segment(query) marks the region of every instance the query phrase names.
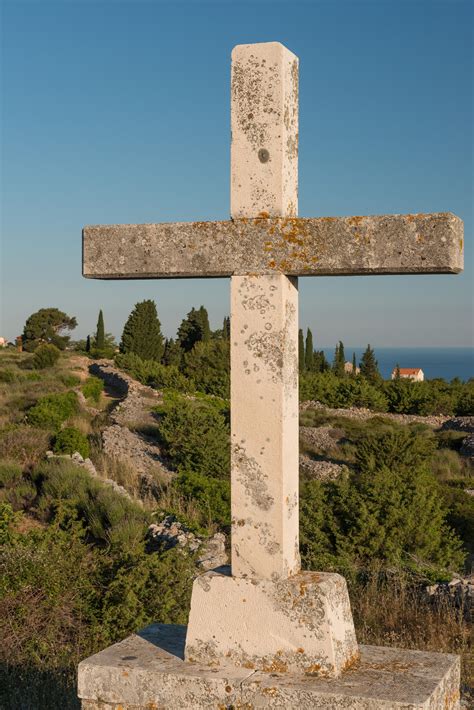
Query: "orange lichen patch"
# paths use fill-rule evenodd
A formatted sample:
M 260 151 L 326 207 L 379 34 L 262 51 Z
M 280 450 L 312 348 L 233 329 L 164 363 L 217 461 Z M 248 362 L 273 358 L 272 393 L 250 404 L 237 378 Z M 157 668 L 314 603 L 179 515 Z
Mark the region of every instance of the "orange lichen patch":
M 461 252 L 463 249 L 463 241 L 462 237 L 459 241 L 460 248 Z
M 226 692 L 228 693 L 232 692 L 232 687 L 230 686 L 226 686 L 225 689 Z
M 305 582 L 301 582 L 300 585 L 300 596 L 305 596 L 306 594 L 307 585 Z
M 322 217 L 324 218 L 320 218 L 320 220 L 321 222 L 330 223 L 337 221 L 337 218 L 333 217 Z
M 257 219 L 268 219 L 270 216 L 270 214 L 266 211 L 262 211 L 257 215 Z
M 264 687 L 261 692 L 265 695 L 273 697 L 277 696 L 279 693 L 278 689 L 274 687 Z
M 457 706 L 460 699 L 460 691 L 456 688 L 450 692 L 446 694 L 444 701 L 444 706 L 445 710 L 451 710 Z
M 296 649 L 296 652 L 301 654 L 304 653 L 304 649 L 301 647 L 300 647 Z
M 360 660 L 360 653 L 361 652 L 357 651 L 353 654 L 347 659 L 343 665 L 341 670 L 344 671 L 348 670 L 357 666 Z
M 288 670 L 287 664 L 282 661 L 278 658 L 274 658 L 271 663 L 262 667 L 263 672 L 270 673 L 274 672 L 281 673 L 286 673 Z
M 353 216 L 348 218 L 348 224 L 352 226 L 357 226 L 362 224 L 367 218 L 363 216 Z
M 122 670 L 122 674 L 124 677 L 128 677 L 129 673 L 128 672 L 124 670 L 123 672 Z
M 248 661 L 244 663 L 243 666 L 245 668 L 253 670 L 255 669 L 255 665 L 252 662 Z M 226 655 L 231 655 L 230 652 Z
M 308 675 L 319 675 L 321 669 L 321 665 L 317 663 L 311 665 L 304 668 L 304 673 Z

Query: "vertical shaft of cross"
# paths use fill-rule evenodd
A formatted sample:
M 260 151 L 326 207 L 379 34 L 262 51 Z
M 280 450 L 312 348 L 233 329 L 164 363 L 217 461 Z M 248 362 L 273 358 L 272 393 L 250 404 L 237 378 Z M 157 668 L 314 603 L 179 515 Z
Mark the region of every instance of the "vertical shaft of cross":
M 298 302 L 297 279 L 280 274 L 268 275 L 241 274 L 231 277 L 231 400 L 232 472 L 232 576 L 282 580 L 300 569 L 298 534 L 298 364 L 297 360 Z M 292 217 L 297 216 L 298 59 L 279 42 L 235 46 L 232 56 L 231 117 L 232 135 L 231 158 L 231 218 L 264 219 L 269 216 Z

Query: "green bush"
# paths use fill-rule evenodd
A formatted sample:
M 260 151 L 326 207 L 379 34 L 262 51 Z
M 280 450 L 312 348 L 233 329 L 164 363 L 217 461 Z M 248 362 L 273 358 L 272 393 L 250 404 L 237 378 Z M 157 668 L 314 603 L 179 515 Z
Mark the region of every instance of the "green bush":
M 54 452 L 57 453 L 72 454 L 76 452 L 79 452 L 83 458 L 87 458 L 90 452 L 89 443 L 87 437 L 74 427 L 68 427 L 63 429 L 56 435 L 53 448 Z
M 230 346 L 228 340 L 213 340 L 209 341 L 197 341 L 190 352 L 185 353 L 182 368 L 187 378 L 193 381 L 197 389 L 202 392 L 224 398 L 229 398 L 230 394 Z
M 194 390 L 194 386 L 193 382 L 184 376 L 175 365 L 165 366 L 156 361 L 150 360 L 144 360 L 134 353 L 130 352 L 125 354 L 117 354 L 115 357 L 115 364 L 143 384 L 159 389 L 171 389 L 184 392 L 189 392 Z
M 86 398 L 98 403 L 104 388 L 104 383 L 101 379 L 92 376 L 88 378 L 83 384 L 81 388 L 82 392 Z
M 226 403 L 222 400 L 206 397 L 190 398 L 177 394 L 170 394 L 165 397 L 164 402 L 157 410 L 161 417 L 159 429 L 160 442 L 164 452 L 178 469 L 206 475 L 217 478 L 227 478 L 230 470 L 230 440 L 229 425 L 226 416 Z
M 436 577 L 461 568 L 465 555 L 461 548 L 461 542 L 448 525 L 448 509 L 442 498 L 440 488 L 429 468 L 434 445 L 433 441 L 404 429 L 368 436 L 357 445 L 356 466 L 348 477 L 329 484 L 310 481 L 303 484 L 301 506 L 302 554 L 306 567 L 314 569 L 322 566 L 352 572 L 376 565 L 402 567 Z
M 172 484 L 183 498 L 196 504 L 199 509 L 201 516 L 200 525 L 207 527 L 216 524 L 227 529 L 230 528 L 230 480 L 213 478 L 202 474 L 189 471 L 182 471 Z
M 57 362 L 60 356 L 60 351 L 55 345 L 44 343 L 35 348 L 33 359 L 33 365 L 35 369 L 43 369 L 53 367 Z
M 17 462 L 5 460 L 0 463 L 0 502 L 7 503 L 16 511 L 29 507 L 36 496 L 36 488 L 27 475 L 24 475 L 21 467 Z
M 78 403 L 76 394 L 70 390 L 70 392 L 48 395 L 39 399 L 37 403 L 28 412 L 27 416 L 28 422 L 34 426 L 56 430 L 60 428 L 61 424 L 78 411 Z
M 66 387 L 70 388 L 78 386 L 81 382 L 80 378 L 72 373 L 68 372 L 59 373 L 58 378 Z
M 338 377 L 332 372 L 322 373 L 304 373 L 300 375 L 300 400 L 316 400 L 331 408 L 366 407 L 377 411 L 387 411 L 388 406 L 386 397 L 381 389 L 368 383 L 364 378 Z

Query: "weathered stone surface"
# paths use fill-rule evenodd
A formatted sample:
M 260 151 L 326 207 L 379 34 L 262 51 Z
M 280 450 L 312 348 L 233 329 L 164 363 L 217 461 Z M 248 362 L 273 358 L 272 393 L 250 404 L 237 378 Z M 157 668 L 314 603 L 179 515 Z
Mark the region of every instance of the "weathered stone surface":
M 226 539 L 224 533 L 216 533 L 208 539 L 196 535 L 172 515 L 167 515 L 161 522 L 151 524 L 148 529 L 148 549 L 161 551 L 177 547 L 185 552 L 199 552 L 196 561 L 200 569 L 208 570 L 228 564 L 228 555 L 226 549 Z
M 227 665 L 211 668 L 183 661 L 184 639 L 187 627 L 156 624 L 82 662 L 79 667 L 78 689 L 84 710 L 149 710 L 154 707 L 163 710 L 221 710 L 232 707 L 236 710 L 248 710 L 273 707 L 288 710 L 295 708 L 302 710 L 321 708 L 328 710 L 455 710 L 459 707 L 459 657 L 452 655 L 367 646 L 360 646 L 361 660 L 339 678 L 323 678 L 310 675 L 274 672 L 270 674 Z
M 297 340 L 297 286 L 285 276 L 276 274 L 272 276 L 246 277 L 232 277 L 231 316 L 231 475 L 232 501 L 232 575 L 262 578 L 286 577 L 298 571 L 300 566 L 298 535 L 298 368 L 296 344 Z
M 278 41 L 248 45 L 238 45 L 232 50 L 231 111 L 231 212 L 232 218 L 255 217 L 264 209 L 270 216 L 297 216 L 298 144 L 298 58 Z
M 451 213 L 315 218 L 284 217 L 245 219 L 215 222 L 92 226 L 83 229 L 83 276 L 91 278 L 143 278 L 220 277 L 233 275 L 282 273 L 295 276 L 351 275 L 429 273 L 459 273 L 463 267 L 463 222 Z
M 337 676 L 358 659 L 358 650 L 345 580 L 338 574 L 302 572 L 289 578 L 274 581 L 233 577 L 217 569 L 199 577 L 194 581 L 185 655 L 186 660 L 218 667 L 227 662 L 250 669 L 258 669 L 268 672 L 303 672 L 328 676 Z

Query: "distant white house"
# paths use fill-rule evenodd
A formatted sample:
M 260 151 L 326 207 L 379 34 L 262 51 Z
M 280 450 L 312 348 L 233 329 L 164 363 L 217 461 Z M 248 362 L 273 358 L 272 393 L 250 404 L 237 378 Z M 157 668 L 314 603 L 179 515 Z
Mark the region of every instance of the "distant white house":
M 400 378 L 413 380 L 416 381 L 424 381 L 424 371 L 420 368 L 399 368 L 399 374 Z M 397 377 L 397 368 L 394 368 L 391 375 L 392 380 Z
M 352 374 L 353 374 L 353 363 L 348 361 L 346 361 L 344 365 L 344 369 L 345 373 Z M 360 368 L 356 366 L 355 374 L 359 374 L 360 372 Z

